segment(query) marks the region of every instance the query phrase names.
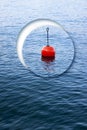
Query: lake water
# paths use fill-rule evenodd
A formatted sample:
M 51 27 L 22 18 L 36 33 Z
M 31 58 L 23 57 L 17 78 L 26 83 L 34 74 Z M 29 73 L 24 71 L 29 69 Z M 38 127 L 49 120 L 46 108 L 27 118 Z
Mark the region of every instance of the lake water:
M 12 0 L 3 0 L 0 4 L 0 130 L 87 130 L 87 0 L 48 0 L 50 1 L 45 0 L 41 1 L 42 0 L 27 0 L 23 1 L 19 0 L 20 1 Z M 36 74 L 40 74 L 42 77 L 37 76 L 29 71 L 23 67 L 18 58 L 16 49 L 17 39 L 20 32 L 23 27 L 27 24 L 33 20 L 37 19 L 41 19 L 41 18 L 54 20 L 62 25 L 69 33 L 73 40 L 75 44 L 75 58 L 73 63 L 70 69 L 65 73 L 60 76 L 57 75 L 61 73 L 56 66 L 55 74 L 53 71 L 51 75 L 58 74 L 52 78 L 46 78 L 48 79 L 42 78 L 46 75 L 46 70 L 41 69 L 40 59 L 35 68 L 35 58 L 33 54 L 29 56 L 29 64 L 33 72 L 34 70 Z M 35 43 L 39 39 L 41 35 L 38 33 L 33 40 L 28 37 L 26 41 L 26 46 L 25 45 L 24 51 L 26 55 L 28 55 L 28 48 L 26 52 L 27 45 L 30 47 L 34 48 L 33 44 L 27 44 L 28 43 Z M 67 67 L 67 63 L 69 63 L 66 58 L 63 65 Z M 46 29 L 42 29 L 43 35 Z M 38 54 L 36 55 L 37 52 L 35 52 L 36 58 L 38 58 Z M 55 61 L 57 66 L 57 58 Z M 30 58 L 32 57 L 32 63 Z M 45 38 L 45 35 L 42 36 Z M 27 59 L 28 62 L 28 56 Z

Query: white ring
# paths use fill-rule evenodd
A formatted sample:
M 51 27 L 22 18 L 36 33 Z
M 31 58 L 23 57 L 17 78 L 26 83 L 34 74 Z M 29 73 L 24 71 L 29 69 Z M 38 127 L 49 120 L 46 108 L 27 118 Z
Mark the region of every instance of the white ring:
M 22 50 L 23 50 L 23 46 L 26 38 L 31 32 L 39 27 L 48 25 L 51 26 L 60 27 L 58 26 L 60 25 L 55 22 L 51 20 L 45 19 L 40 19 L 42 20 L 38 19 L 40 20 L 36 20 L 26 25 L 20 33 L 20 34 L 17 41 L 17 51 L 20 62 L 22 63 L 24 67 L 28 68 L 28 67 L 24 60 Z

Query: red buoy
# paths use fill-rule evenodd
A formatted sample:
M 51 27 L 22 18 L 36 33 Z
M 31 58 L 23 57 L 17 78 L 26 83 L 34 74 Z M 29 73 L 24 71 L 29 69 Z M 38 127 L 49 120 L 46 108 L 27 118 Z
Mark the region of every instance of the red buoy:
M 51 46 L 45 46 L 44 48 L 43 46 L 41 53 L 43 57 L 55 57 L 55 49 Z
M 49 35 L 48 31 L 49 33 L 49 28 L 46 29 L 47 33 L 47 46 L 43 47 L 41 51 L 41 53 L 42 57 L 49 58 L 53 58 L 54 60 L 55 56 L 55 49 L 51 46 L 49 44 Z

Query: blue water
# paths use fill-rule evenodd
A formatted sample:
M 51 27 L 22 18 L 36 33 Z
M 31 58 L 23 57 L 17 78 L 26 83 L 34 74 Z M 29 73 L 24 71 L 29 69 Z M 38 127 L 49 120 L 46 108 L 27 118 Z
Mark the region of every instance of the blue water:
M 87 0 L 55 0 L 45 1 L 47 0 L 42 1 L 38 0 L 32 1 L 24 0 L 26 1 L 7 0 L 3 0 L 0 4 L 0 130 L 87 130 Z M 28 23 L 33 20 L 40 18 L 46 18 L 54 20 L 62 25 L 68 31 L 70 35 L 73 39 L 75 43 L 75 57 L 74 62 L 70 69 L 65 73 L 59 77 L 59 76 L 52 78 L 48 78 L 46 79 L 36 76 L 23 67 L 18 58 L 16 48 L 16 43 L 20 30 Z M 31 69 L 37 73 L 36 69 L 31 65 Z M 41 71 L 40 72 L 41 75 L 46 74 Z M 34 56 L 32 60 L 34 60 Z

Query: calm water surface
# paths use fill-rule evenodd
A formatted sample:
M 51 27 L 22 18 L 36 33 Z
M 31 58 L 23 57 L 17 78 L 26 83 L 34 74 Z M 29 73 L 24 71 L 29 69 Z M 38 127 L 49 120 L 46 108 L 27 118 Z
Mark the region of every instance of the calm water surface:
M 48 1 L 44 0 L 43 1 L 39 0 L 27 0 L 23 1 L 19 0 L 20 1 L 12 0 L 3 0 L 0 4 L 0 130 L 87 130 L 87 0 L 52 0 Z M 68 71 L 68 72 L 59 77 L 45 79 L 40 77 L 36 77 L 36 76 L 25 69 L 20 62 L 17 55 L 16 48 L 16 43 L 20 30 L 28 23 L 33 20 L 39 18 L 48 18 L 57 21 L 63 25 L 65 29 L 69 32 L 75 43 L 75 52 L 76 54 L 74 62 L 72 66 Z M 34 65 L 31 64 L 31 69 L 34 69 Z M 33 61 L 35 57 L 32 56 Z M 41 70 L 42 76 L 43 74 Z

